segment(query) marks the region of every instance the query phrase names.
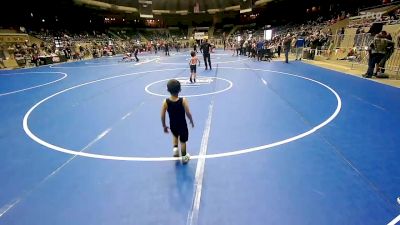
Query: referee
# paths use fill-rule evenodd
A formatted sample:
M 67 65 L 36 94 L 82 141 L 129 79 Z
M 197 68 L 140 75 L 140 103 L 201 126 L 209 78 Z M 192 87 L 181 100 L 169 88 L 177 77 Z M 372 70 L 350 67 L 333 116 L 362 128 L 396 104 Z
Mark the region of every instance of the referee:
M 209 44 L 207 39 L 204 39 L 204 41 L 201 46 L 200 49 L 200 50 L 203 54 L 204 61 L 205 65 L 205 70 L 208 70 L 208 64 L 211 71 L 212 69 L 210 55 L 210 53 L 212 46 Z

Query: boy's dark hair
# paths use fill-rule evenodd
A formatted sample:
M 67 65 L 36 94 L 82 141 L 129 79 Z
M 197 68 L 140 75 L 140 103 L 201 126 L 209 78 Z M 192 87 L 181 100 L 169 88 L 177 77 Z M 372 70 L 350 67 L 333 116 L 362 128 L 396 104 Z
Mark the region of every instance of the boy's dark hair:
M 195 51 L 191 51 L 190 55 L 193 57 L 196 55 Z
M 179 81 L 175 79 L 170 79 L 172 80 L 169 80 L 167 84 L 167 89 L 169 93 L 173 95 L 177 95 L 181 90 L 181 86 Z

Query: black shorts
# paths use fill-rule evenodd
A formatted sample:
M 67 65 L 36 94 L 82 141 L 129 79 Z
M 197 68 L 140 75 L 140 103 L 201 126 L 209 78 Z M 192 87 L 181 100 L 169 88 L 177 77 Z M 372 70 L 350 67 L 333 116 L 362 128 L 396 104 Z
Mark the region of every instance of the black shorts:
M 187 142 L 188 140 L 188 131 L 187 127 L 181 128 L 172 128 L 171 126 L 171 131 L 173 135 L 177 138 L 179 138 L 179 141 L 183 143 Z
M 190 65 L 190 69 L 191 73 L 196 73 L 196 65 Z

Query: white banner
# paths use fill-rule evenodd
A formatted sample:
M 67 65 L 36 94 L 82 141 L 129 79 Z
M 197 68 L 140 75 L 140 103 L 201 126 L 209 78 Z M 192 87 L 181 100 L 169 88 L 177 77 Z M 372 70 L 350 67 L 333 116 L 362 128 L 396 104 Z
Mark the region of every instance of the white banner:
M 203 32 L 195 32 L 194 38 L 197 40 L 199 40 L 204 39 L 205 35 L 205 33 Z

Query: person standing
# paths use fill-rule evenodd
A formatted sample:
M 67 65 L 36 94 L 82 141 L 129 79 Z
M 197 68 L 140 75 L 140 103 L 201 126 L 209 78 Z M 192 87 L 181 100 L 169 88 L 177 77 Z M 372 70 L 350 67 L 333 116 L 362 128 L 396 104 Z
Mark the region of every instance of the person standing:
M 137 46 L 134 51 L 134 55 L 136 62 L 139 62 L 139 60 L 137 56 L 139 51 L 139 47 Z
M 261 39 L 257 42 L 256 46 L 257 54 L 257 60 L 260 61 L 262 60 L 264 51 L 264 41 L 261 40 Z
M 226 49 L 226 39 L 224 37 L 223 40 L 224 52 Z M 225 34 L 225 33 L 224 32 L 224 34 Z
M 388 45 L 388 41 L 381 32 L 380 34 L 377 34 L 373 41 L 370 45 L 369 54 L 368 68 L 367 72 L 363 76 L 367 78 L 372 78 L 373 75 L 377 76 L 376 75 L 376 73 L 374 74 L 374 71 L 376 64 L 378 64 L 385 56 L 386 50 Z
M 170 97 L 164 100 L 162 104 L 161 115 L 161 120 L 164 132 L 169 134 L 169 128 L 173 135 L 173 156 L 178 157 L 182 154 L 182 162 L 186 163 L 190 160 L 190 156 L 186 150 L 189 133 L 188 130 L 185 115 L 189 120 L 192 128 L 194 128 L 194 124 L 191 112 L 190 111 L 188 101 L 186 98 L 178 97 L 181 90 L 181 86 L 178 80 L 173 79 L 168 81 L 167 85 L 167 89 L 170 93 Z M 170 125 L 168 128 L 166 125 L 166 112 L 168 112 Z M 178 144 L 179 140 L 181 147 L 181 151 L 179 151 Z M 178 153 L 181 152 L 181 154 Z
M 155 43 L 157 42 L 153 43 L 154 53 L 157 54 L 157 49 L 158 51 L 157 47 L 157 43 Z
M 232 52 L 232 56 L 234 56 L 236 51 L 236 43 L 237 42 L 233 41 L 231 42 L 230 43 L 230 44 Z
M 379 70 L 377 73 L 377 77 L 387 78 L 387 75 L 383 74 L 385 73 L 385 67 L 386 63 L 390 58 L 393 53 L 395 48 L 394 43 L 390 34 L 389 35 L 386 31 L 382 31 L 381 33 L 383 38 L 385 38 L 387 41 L 387 45 L 385 50 L 385 54 L 384 56 L 379 63 Z
M 6 59 L 4 52 L 3 47 L 0 46 L 0 65 L 3 67 L 0 67 L 0 69 L 6 68 L 5 64 L 4 63 L 5 57 Z
M 278 58 L 280 58 L 282 48 L 282 44 L 280 40 L 279 39 L 277 50 Z
M 300 60 L 302 59 L 304 44 L 305 46 L 305 39 L 303 34 L 298 37 L 295 45 L 296 49 L 296 60 Z
M 292 39 L 290 35 L 291 34 L 287 34 L 286 38 L 283 40 L 283 44 L 285 55 L 285 63 L 288 63 L 288 58 L 291 46 Z
M 203 54 L 204 61 L 205 65 L 205 70 L 207 70 L 209 65 L 210 70 L 212 70 L 211 60 L 210 57 L 211 45 L 209 44 L 207 39 L 205 39 L 201 46 L 200 50 Z
M 167 41 L 165 44 L 165 54 L 166 56 L 170 56 L 169 51 L 169 44 Z
M 193 48 L 194 52 L 198 53 L 197 48 L 197 42 L 196 40 L 193 46 Z
M 194 83 L 196 83 L 196 76 L 197 76 L 196 72 L 196 68 L 197 62 L 200 67 L 200 61 L 196 55 L 196 54 L 193 50 L 191 53 L 191 59 L 189 60 L 190 72 L 191 72 L 190 79 L 189 79 L 191 84 L 194 80 Z

